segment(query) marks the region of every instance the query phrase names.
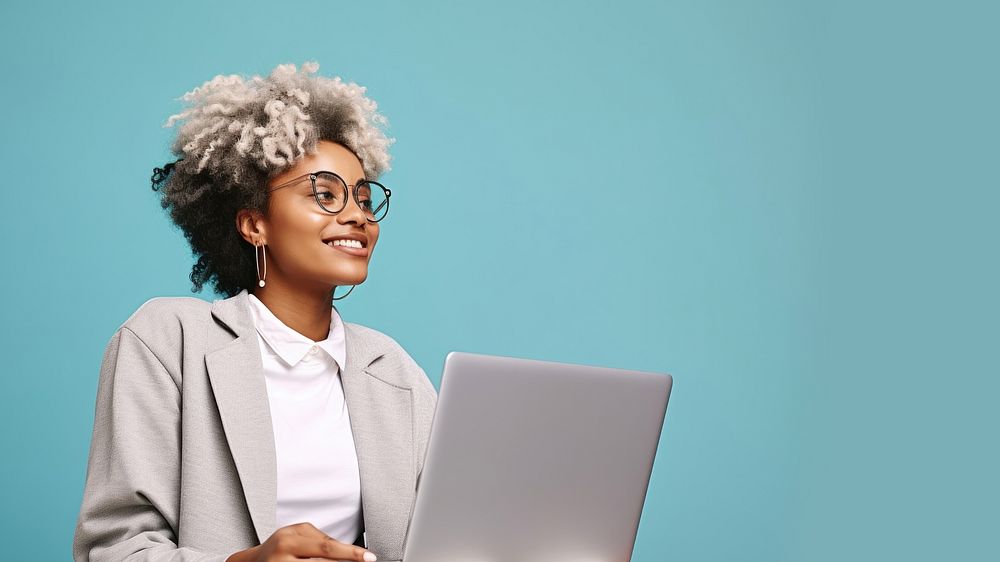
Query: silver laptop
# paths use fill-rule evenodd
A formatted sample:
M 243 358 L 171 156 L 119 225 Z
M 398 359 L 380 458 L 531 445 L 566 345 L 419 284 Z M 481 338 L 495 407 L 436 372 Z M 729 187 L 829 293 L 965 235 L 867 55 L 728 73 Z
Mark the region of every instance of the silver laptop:
M 671 375 L 457 352 L 447 355 L 425 462 L 404 547 L 404 562 L 624 562 L 630 559 L 672 384 Z

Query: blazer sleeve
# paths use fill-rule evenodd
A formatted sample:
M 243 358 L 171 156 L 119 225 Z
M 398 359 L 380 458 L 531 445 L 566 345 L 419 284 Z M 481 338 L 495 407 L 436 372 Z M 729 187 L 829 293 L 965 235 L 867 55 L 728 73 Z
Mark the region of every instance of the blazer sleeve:
M 73 556 L 76 561 L 128 561 L 223 562 L 228 555 L 178 547 L 176 543 L 179 512 L 180 456 L 180 378 L 171 375 L 160 361 L 135 332 L 123 325 L 112 337 L 105 351 L 100 370 L 93 431 L 83 497 L 73 542 Z

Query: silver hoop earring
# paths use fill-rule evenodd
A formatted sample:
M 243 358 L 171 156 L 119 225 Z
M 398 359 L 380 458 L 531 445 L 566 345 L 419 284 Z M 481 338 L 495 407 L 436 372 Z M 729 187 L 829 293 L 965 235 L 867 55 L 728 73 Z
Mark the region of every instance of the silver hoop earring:
M 265 287 L 266 269 L 266 251 L 263 244 L 259 245 L 255 244 L 255 264 L 257 268 L 257 274 L 259 281 L 259 287 Z M 259 266 L 260 258 L 260 253 L 263 253 L 264 263 L 264 275 L 262 278 L 260 271 L 260 264 Z M 260 249 L 260 252 L 257 251 Z
M 333 300 L 340 300 L 347 297 L 350 293 L 354 289 L 355 285 L 352 285 L 350 290 L 346 293 L 340 297 L 333 297 Z M 336 288 L 335 286 L 334 289 L 333 294 L 335 294 Z

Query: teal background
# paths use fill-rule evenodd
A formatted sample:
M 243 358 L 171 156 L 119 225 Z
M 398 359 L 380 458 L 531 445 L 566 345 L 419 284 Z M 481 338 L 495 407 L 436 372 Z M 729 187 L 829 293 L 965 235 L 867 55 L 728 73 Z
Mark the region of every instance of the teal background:
M 368 281 L 338 306 L 345 317 L 396 337 L 437 384 L 446 352 L 459 350 L 670 372 L 676 380 L 635 547 L 635 561 L 997 560 L 998 507 L 998 220 L 998 8 L 988 2 L 766 2 L 336 2 L 4 3 L 0 9 L 3 205 L 3 376 L 0 559 L 67 560 L 84 482 L 99 365 L 107 340 L 132 311 L 152 296 L 190 294 L 191 255 L 180 232 L 168 223 L 148 185 L 151 168 L 167 161 L 171 129 L 160 128 L 183 94 L 219 73 L 264 74 L 279 63 L 317 60 L 321 71 L 363 84 L 390 120 L 394 162 L 384 179 L 395 195 Z

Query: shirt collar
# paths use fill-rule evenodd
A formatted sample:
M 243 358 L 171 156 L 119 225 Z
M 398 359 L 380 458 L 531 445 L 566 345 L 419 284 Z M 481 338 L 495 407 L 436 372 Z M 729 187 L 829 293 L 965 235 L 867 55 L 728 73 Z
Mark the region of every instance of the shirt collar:
M 336 361 L 341 370 L 345 369 L 346 351 L 344 325 L 335 307 L 331 307 L 331 322 L 328 337 L 324 340 L 316 342 L 290 328 L 279 319 L 253 294 L 249 294 L 248 300 L 256 329 L 259 334 L 283 361 L 290 366 L 294 366 L 305 357 L 314 344 Z

